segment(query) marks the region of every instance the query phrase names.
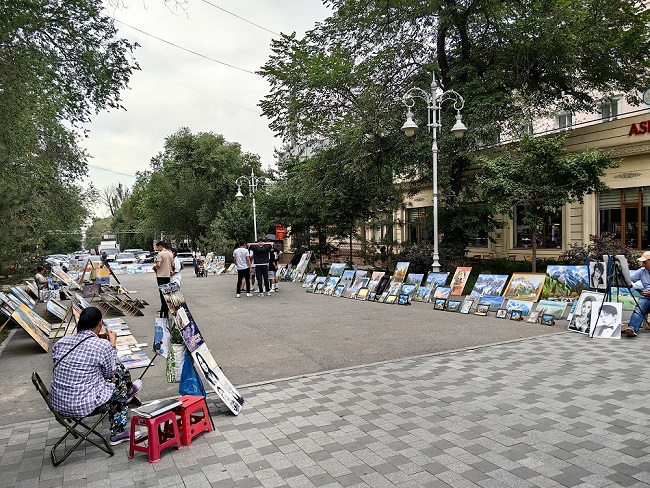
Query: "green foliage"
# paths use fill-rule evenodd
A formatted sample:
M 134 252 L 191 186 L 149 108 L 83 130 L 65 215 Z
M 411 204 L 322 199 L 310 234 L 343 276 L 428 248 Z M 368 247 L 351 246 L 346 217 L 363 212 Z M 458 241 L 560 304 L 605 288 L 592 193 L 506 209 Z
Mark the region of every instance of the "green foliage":
M 408 272 L 411 273 L 423 273 L 425 274 L 432 270 L 431 266 L 433 262 L 433 246 L 411 246 L 403 249 L 399 254 L 397 260 L 401 262 L 402 261 L 410 262 Z
M 590 244 L 582 245 L 575 243 L 564 254 L 565 262 L 572 264 L 585 264 L 587 255 L 592 261 L 602 261 L 604 255 L 624 255 L 628 262 L 630 269 L 635 269 L 639 267 L 637 259 L 640 254 L 637 250 L 632 249 L 626 246 L 621 242 L 621 237 L 609 232 L 605 232 L 598 235 L 589 235 Z

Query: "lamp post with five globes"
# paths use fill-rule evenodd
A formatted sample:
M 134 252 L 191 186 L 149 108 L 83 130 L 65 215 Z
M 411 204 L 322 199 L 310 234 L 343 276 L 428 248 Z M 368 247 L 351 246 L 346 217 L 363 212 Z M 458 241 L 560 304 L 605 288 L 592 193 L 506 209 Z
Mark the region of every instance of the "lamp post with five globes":
M 427 127 L 431 130 L 432 138 L 433 182 L 433 203 L 434 249 L 432 270 L 436 272 L 440 270 L 439 255 L 438 216 L 438 189 L 437 174 L 438 154 L 437 131 L 441 126 L 441 104 L 448 100 L 452 100 L 456 111 L 456 122 L 450 132 L 457 138 L 462 138 L 468 128 L 462 123 L 460 111 L 464 108 L 464 98 L 457 92 L 453 90 L 444 91 L 437 81 L 434 73 L 432 78 L 431 89 L 430 93 L 417 87 L 410 88 L 402 97 L 403 102 L 407 108 L 407 119 L 401 129 L 407 137 L 413 136 L 418 128 L 417 124 L 414 122 L 412 109 L 416 98 L 422 99 L 427 103 L 428 115 Z

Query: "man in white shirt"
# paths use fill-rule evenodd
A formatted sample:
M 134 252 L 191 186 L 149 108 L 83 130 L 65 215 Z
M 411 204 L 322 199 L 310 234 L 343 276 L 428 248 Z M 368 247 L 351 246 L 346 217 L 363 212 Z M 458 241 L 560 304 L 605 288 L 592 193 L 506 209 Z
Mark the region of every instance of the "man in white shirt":
M 241 290 L 242 279 L 245 279 L 247 296 L 252 296 L 251 291 L 250 275 L 251 261 L 247 247 L 247 243 L 243 240 L 238 242 L 238 246 L 233 253 L 233 257 L 235 261 L 235 267 L 238 273 L 236 291 L 236 297 L 239 298 Z
M 177 255 L 177 249 L 172 247 L 173 263 L 173 268 L 171 274 L 171 278 L 170 283 L 177 283 L 180 288 L 181 282 L 181 270 L 184 268 L 180 259 Z

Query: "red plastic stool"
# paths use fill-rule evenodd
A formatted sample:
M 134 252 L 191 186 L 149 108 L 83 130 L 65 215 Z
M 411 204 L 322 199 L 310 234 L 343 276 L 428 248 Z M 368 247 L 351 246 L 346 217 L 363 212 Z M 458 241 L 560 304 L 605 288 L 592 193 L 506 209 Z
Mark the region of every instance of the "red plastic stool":
M 169 411 L 152 418 L 143 417 L 135 415 L 131 421 L 130 443 L 129 458 L 133 458 L 134 451 L 147 452 L 150 464 L 160 461 L 160 452 L 175 443 L 179 451 L 182 447 L 176 415 L 175 411 Z M 137 426 L 145 426 L 147 429 L 147 434 L 138 439 L 135 439 L 135 431 Z
M 204 396 L 198 396 L 186 395 L 179 398 L 182 403 L 182 405 L 175 408 L 176 413 L 180 418 L 180 425 L 181 439 L 184 445 L 189 446 L 193 438 L 203 432 L 212 432 L 213 428 L 209 417 L 209 413 Z

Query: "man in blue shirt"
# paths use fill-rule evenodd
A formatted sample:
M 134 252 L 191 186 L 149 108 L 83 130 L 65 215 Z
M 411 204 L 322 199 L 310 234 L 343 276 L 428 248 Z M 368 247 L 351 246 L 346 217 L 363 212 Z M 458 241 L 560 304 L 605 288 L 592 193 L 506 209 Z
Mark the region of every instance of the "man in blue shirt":
M 630 319 L 628 326 L 622 328 L 622 332 L 629 337 L 636 337 L 646 315 L 650 309 L 650 251 L 645 251 L 638 260 L 642 267 L 630 273 L 631 280 L 635 285 L 635 289 L 639 290 L 642 297 L 638 299 L 637 304 Z

